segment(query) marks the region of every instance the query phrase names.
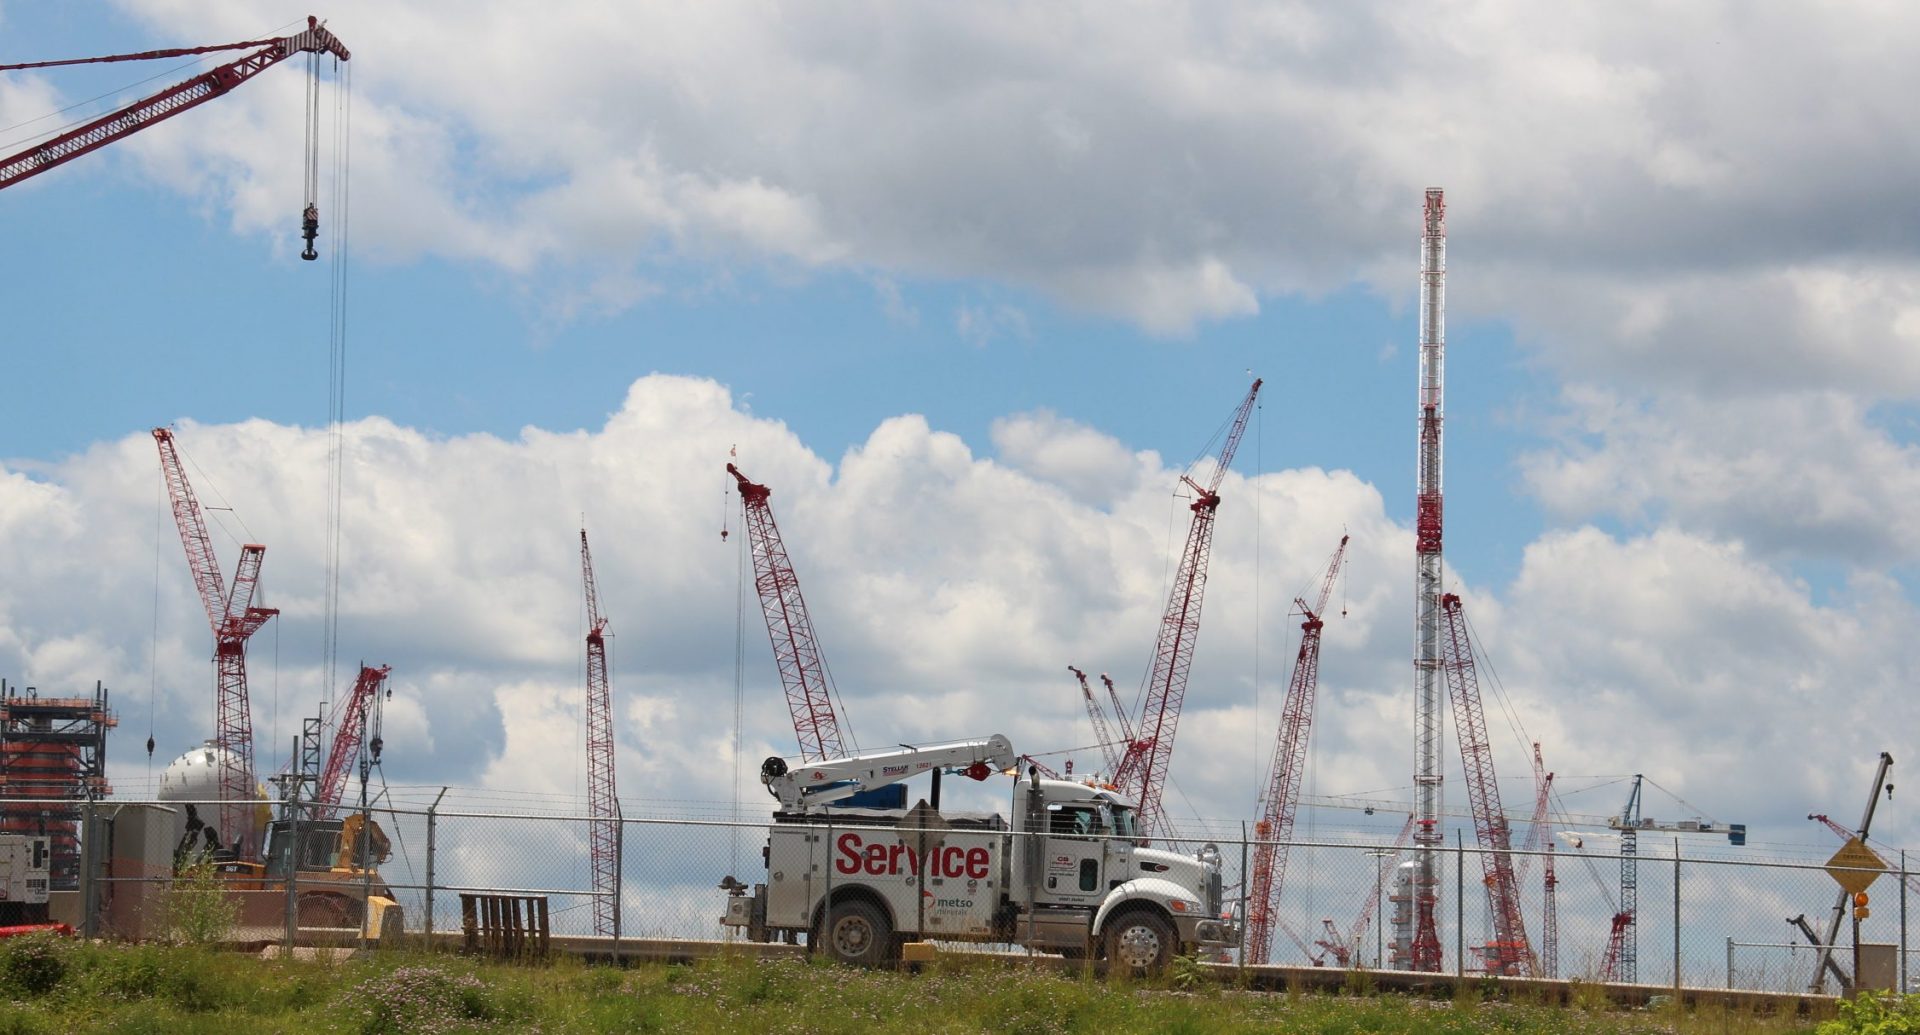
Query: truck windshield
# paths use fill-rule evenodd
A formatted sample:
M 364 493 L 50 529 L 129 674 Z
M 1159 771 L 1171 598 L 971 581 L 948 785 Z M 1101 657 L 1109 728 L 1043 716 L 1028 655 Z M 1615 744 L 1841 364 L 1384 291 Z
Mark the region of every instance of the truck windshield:
M 1130 807 L 1116 806 L 1111 811 L 1115 834 L 1122 838 L 1131 839 L 1139 837 L 1134 812 Z

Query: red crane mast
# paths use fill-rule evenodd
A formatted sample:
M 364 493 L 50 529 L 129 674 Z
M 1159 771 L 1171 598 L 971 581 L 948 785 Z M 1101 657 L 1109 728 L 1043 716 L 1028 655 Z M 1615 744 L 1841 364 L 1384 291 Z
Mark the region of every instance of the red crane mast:
M 280 612 L 276 609 L 252 606 L 265 549 L 261 544 L 244 544 L 231 586 L 224 581 L 201 508 L 190 485 L 169 429 L 157 428 L 151 432 L 155 438 L 177 528 L 215 640 L 216 694 L 216 749 L 220 795 L 219 837 L 242 858 L 253 856 L 252 834 L 247 831 L 246 814 L 254 798 L 253 741 L 245 659 L 247 642 L 258 629 Z
M 795 573 L 769 505 L 770 488 L 749 480 L 733 463 L 725 468 L 737 481 L 748 532 L 756 586 L 803 761 L 814 761 L 845 756 L 838 720 L 814 629 Z
M 1297 597 L 1294 604 L 1303 617 L 1302 636 L 1280 722 L 1278 738 L 1261 795 L 1262 817 L 1254 826 L 1259 842 L 1254 851 L 1249 904 L 1247 959 L 1252 964 L 1268 963 L 1305 766 L 1307 743 L 1313 715 L 1323 618 L 1350 537 L 1343 536 L 1326 569 L 1316 601 L 1311 605 Z
M 1155 654 L 1136 731 L 1137 750 L 1130 753 L 1123 772 L 1113 781 L 1136 798 L 1141 833 L 1148 838 L 1157 833 L 1162 821 L 1161 796 L 1167 774 L 1199 629 L 1216 511 L 1221 501 L 1218 491 L 1244 433 L 1262 382 L 1256 378 L 1234 415 L 1209 483 L 1203 487 L 1186 473 L 1180 479 L 1198 495 L 1190 505 L 1193 516 L 1183 558 L 1176 573 L 1160 627 Z
M 1442 665 L 1453 705 L 1455 723 L 1468 793 L 1493 920 L 1494 942 L 1485 961 L 1490 973 L 1533 976 L 1538 965 L 1526 936 L 1512 858 L 1510 829 L 1501 804 L 1490 743 L 1461 598 L 1449 592 L 1440 599 L 1444 625 Z
M 334 735 L 315 793 L 316 815 L 322 818 L 329 817 L 342 800 L 347 779 L 366 734 L 368 707 L 391 671 L 390 666 L 369 666 L 363 665 L 350 692 L 337 708 L 333 723 Z
M 604 635 L 607 622 L 600 609 L 587 534 L 583 527 L 580 536 L 581 558 L 588 623 L 586 638 L 587 699 L 586 704 L 590 853 L 595 891 L 592 905 L 596 935 L 613 937 L 618 927 L 619 907 L 618 850 L 618 813 L 615 778 L 615 744 L 612 718 L 610 677 Z

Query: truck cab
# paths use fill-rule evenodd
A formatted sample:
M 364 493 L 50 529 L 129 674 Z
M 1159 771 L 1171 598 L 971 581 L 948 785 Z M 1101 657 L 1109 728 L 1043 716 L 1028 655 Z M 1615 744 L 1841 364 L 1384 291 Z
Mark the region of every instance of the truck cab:
M 1134 804 L 1111 787 L 1095 783 L 1043 779 L 1034 773 L 1015 783 L 1013 805 L 1015 841 L 1011 887 L 1015 894 L 1019 941 L 1077 958 L 1102 957 L 1135 970 L 1158 969 L 1180 951 L 1219 955 L 1239 941 L 1240 925 L 1225 912 L 1219 852 L 1210 844 L 1193 854 L 1143 847 Z

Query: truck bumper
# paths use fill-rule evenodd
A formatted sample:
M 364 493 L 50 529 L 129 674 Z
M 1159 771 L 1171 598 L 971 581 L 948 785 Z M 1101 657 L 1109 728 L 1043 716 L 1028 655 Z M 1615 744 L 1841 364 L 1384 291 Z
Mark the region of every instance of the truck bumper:
M 1175 921 L 1182 943 L 1196 946 L 1200 955 L 1210 961 L 1225 957 L 1228 952 L 1241 944 L 1242 930 L 1239 924 L 1230 918 L 1219 918 L 1176 916 Z

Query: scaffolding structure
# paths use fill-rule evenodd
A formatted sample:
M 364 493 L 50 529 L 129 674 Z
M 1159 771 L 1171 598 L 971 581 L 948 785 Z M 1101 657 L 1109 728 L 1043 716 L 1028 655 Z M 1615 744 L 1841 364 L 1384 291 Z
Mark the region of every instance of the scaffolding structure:
M 80 805 L 112 793 L 105 775 L 107 732 L 118 724 L 110 709 L 108 690 L 98 681 L 91 697 L 41 697 L 35 687 L 13 688 L 0 678 L 0 832 L 47 836 L 50 840 L 50 887 L 67 891 L 78 887 Z

